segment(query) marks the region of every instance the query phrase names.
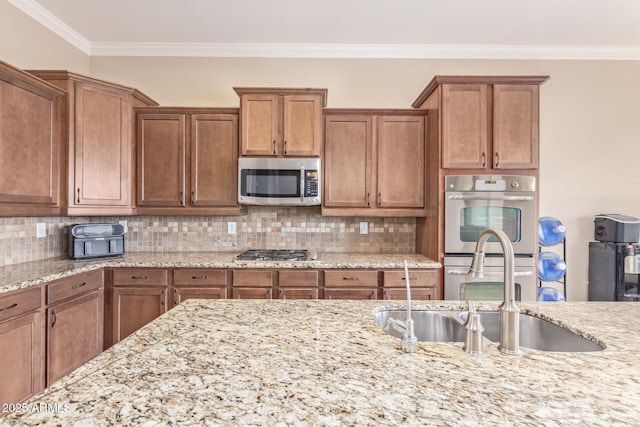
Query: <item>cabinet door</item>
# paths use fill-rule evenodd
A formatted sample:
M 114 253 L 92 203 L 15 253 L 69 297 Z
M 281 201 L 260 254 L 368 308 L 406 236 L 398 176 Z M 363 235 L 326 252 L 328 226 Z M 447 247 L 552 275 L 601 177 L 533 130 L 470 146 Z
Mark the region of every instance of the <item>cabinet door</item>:
M 263 155 L 270 156 L 277 155 L 278 126 L 279 122 L 278 117 L 278 95 L 252 94 L 241 95 L 241 154 L 245 156 L 258 155 Z
M 494 98 L 493 104 L 494 108 L 493 119 L 493 167 L 497 169 L 534 169 L 538 168 L 539 148 L 539 85 L 495 85 L 493 90 Z
M 378 207 L 399 208 L 424 208 L 425 196 L 425 138 L 424 117 L 414 116 L 379 116 L 377 124 L 377 136 L 378 158 L 377 179 L 378 193 L 376 198 Z
M 432 300 L 436 299 L 436 288 L 411 288 L 411 296 L 412 300 Z M 406 289 L 400 288 L 385 288 L 383 291 L 383 298 L 386 300 L 406 300 Z
M 130 205 L 131 179 L 129 168 L 131 160 L 132 102 L 129 95 L 116 91 L 83 83 L 75 83 L 75 180 L 74 205 L 91 205 L 124 206 Z
M 191 186 L 190 203 L 194 206 L 237 206 L 238 125 L 238 116 L 229 114 L 196 114 L 191 117 Z
M 45 343 L 42 311 L 37 311 L 0 323 L 0 373 L 0 404 L 17 403 L 26 399 L 43 390 L 45 385 L 44 344 Z
M 167 303 L 166 288 L 152 287 L 145 288 L 115 287 L 113 290 L 113 326 L 114 332 L 113 341 L 115 343 L 128 336 L 159 316 L 166 311 Z
M 371 199 L 372 148 L 372 118 L 368 116 L 347 115 L 343 116 L 325 116 L 324 187 L 324 207 L 369 207 Z
M 103 310 L 104 304 L 102 288 L 49 308 L 47 312 L 47 382 L 48 386 L 76 368 L 102 352 L 103 346 Z
M 377 300 L 377 288 L 337 288 L 324 288 L 324 299 L 335 299 L 358 300 L 362 300 L 366 299 Z
M 272 288 L 259 288 L 237 287 L 233 287 L 232 291 L 233 299 L 272 299 Z
M 283 121 L 283 151 L 285 156 L 309 156 L 316 157 L 320 156 L 322 136 L 322 101 L 320 96 L 287 95 L 283 97 L 284 112 Z
M 39 207 L 45 209 L 57 206 L 59 198 L 60 131 L 58 97 L 42 89 L 16 86 L 8 75 L 4 74 L 0 63 L 0 204 L 7 203 L 8 211 L 0 210 L 1 214 L 19 214 L 43 212 L 53 214 L 50 210 L 38 211 Z M 17 208 L 15 204 L 25 204 L 32 207 Z
M 173 307 L 188 299 L 227 299 L 227 287 L 206 287 L 188 288 L 181 287 L 173 289 Z
M 278 292 L 278 299 L 318 299 L 318 288 L 281 288 Z
M 442 168 L 485 168 L 487 164 L 488 148 L 488 137 L 489 121 L 488 110 L 487 85 L 481 84 L 443 84 L 442 89 Z
M 137 202 L 139 206 L 152 206 L 175 207 L 185 206 L 185 161 L 186 157 L 185 146 L 185 116 L 180 114 L 139 114 L 137 118 L 137 140 L 138 144 L 137 175 Z

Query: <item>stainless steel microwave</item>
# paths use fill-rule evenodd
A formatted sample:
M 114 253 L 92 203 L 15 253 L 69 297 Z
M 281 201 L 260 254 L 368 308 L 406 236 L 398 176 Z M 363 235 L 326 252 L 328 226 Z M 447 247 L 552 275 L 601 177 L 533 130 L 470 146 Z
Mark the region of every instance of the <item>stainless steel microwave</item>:
M 238 161 L 238 199 L 240 204 L 253 205 L 292 206 L 312 206 L 321 204 L 321 160 L 317 158 L 257 158 L 241 157 Z

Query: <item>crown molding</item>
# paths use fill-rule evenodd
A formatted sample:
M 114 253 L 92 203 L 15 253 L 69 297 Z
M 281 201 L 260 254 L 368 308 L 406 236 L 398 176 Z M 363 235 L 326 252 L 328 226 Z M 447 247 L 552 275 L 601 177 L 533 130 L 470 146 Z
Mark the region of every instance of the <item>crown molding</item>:
M 240 43 L 236 44 L 212 43 L 92 43 L 90 55 L 95 56 L 163 56 L 186 57 L 244 57 L 299 58 L 360 58 L 383 59 L 479 59 L 558 60 L 640 60 L 640 48 L 613 46 L 546 46 L 514 45 L 409 45 L 387 44 L 254 44 Z
M 90 56 L 91 48 L 91 42 L 80 34 L 67 25 L 33 0 L 7 0 L 13 5 L 44 26 L 84 53 Z

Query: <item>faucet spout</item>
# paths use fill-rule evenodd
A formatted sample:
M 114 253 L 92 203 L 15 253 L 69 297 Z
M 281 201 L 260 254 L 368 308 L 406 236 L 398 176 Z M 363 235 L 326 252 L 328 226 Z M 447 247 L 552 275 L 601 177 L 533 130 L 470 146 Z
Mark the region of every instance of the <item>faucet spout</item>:
M 501 352 L 512 355 L 522 355 L 519 344 L 519 309 L 516 304 L 515 299 L 516 298 L 514 272 L 514 252 L 512 244 L 507 235 L 503 230 L 493 227 L 489 227 L 482 231 L 477 243 L 469 273 L 473 277 L 482 277 L 484 256 L 484 248 L 488 240 L 491 236 L 495 236 L 499 241 L 502 248 L 504 260 L 504 299 L 502 303 L 499 307 L 500 319 L 500 344 L 498 348 Z

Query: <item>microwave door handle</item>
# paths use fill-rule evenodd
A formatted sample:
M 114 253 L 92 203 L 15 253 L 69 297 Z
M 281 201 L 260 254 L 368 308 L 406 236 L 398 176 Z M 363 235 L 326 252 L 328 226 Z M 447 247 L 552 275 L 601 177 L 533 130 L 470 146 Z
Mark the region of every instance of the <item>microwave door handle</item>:
M 530 201 L 534 200 L 533 196 L 495 196 L 491 197 L 476 195 L 451 195 L 447 196 L 449 200 L 477 200 L 490 201 L 494 200 L 511 201 Z
M 303 202 L 304 202 L 304 169 L 305 171 L 304 165 L 301 165 L 300 168 L 300 201 Z

